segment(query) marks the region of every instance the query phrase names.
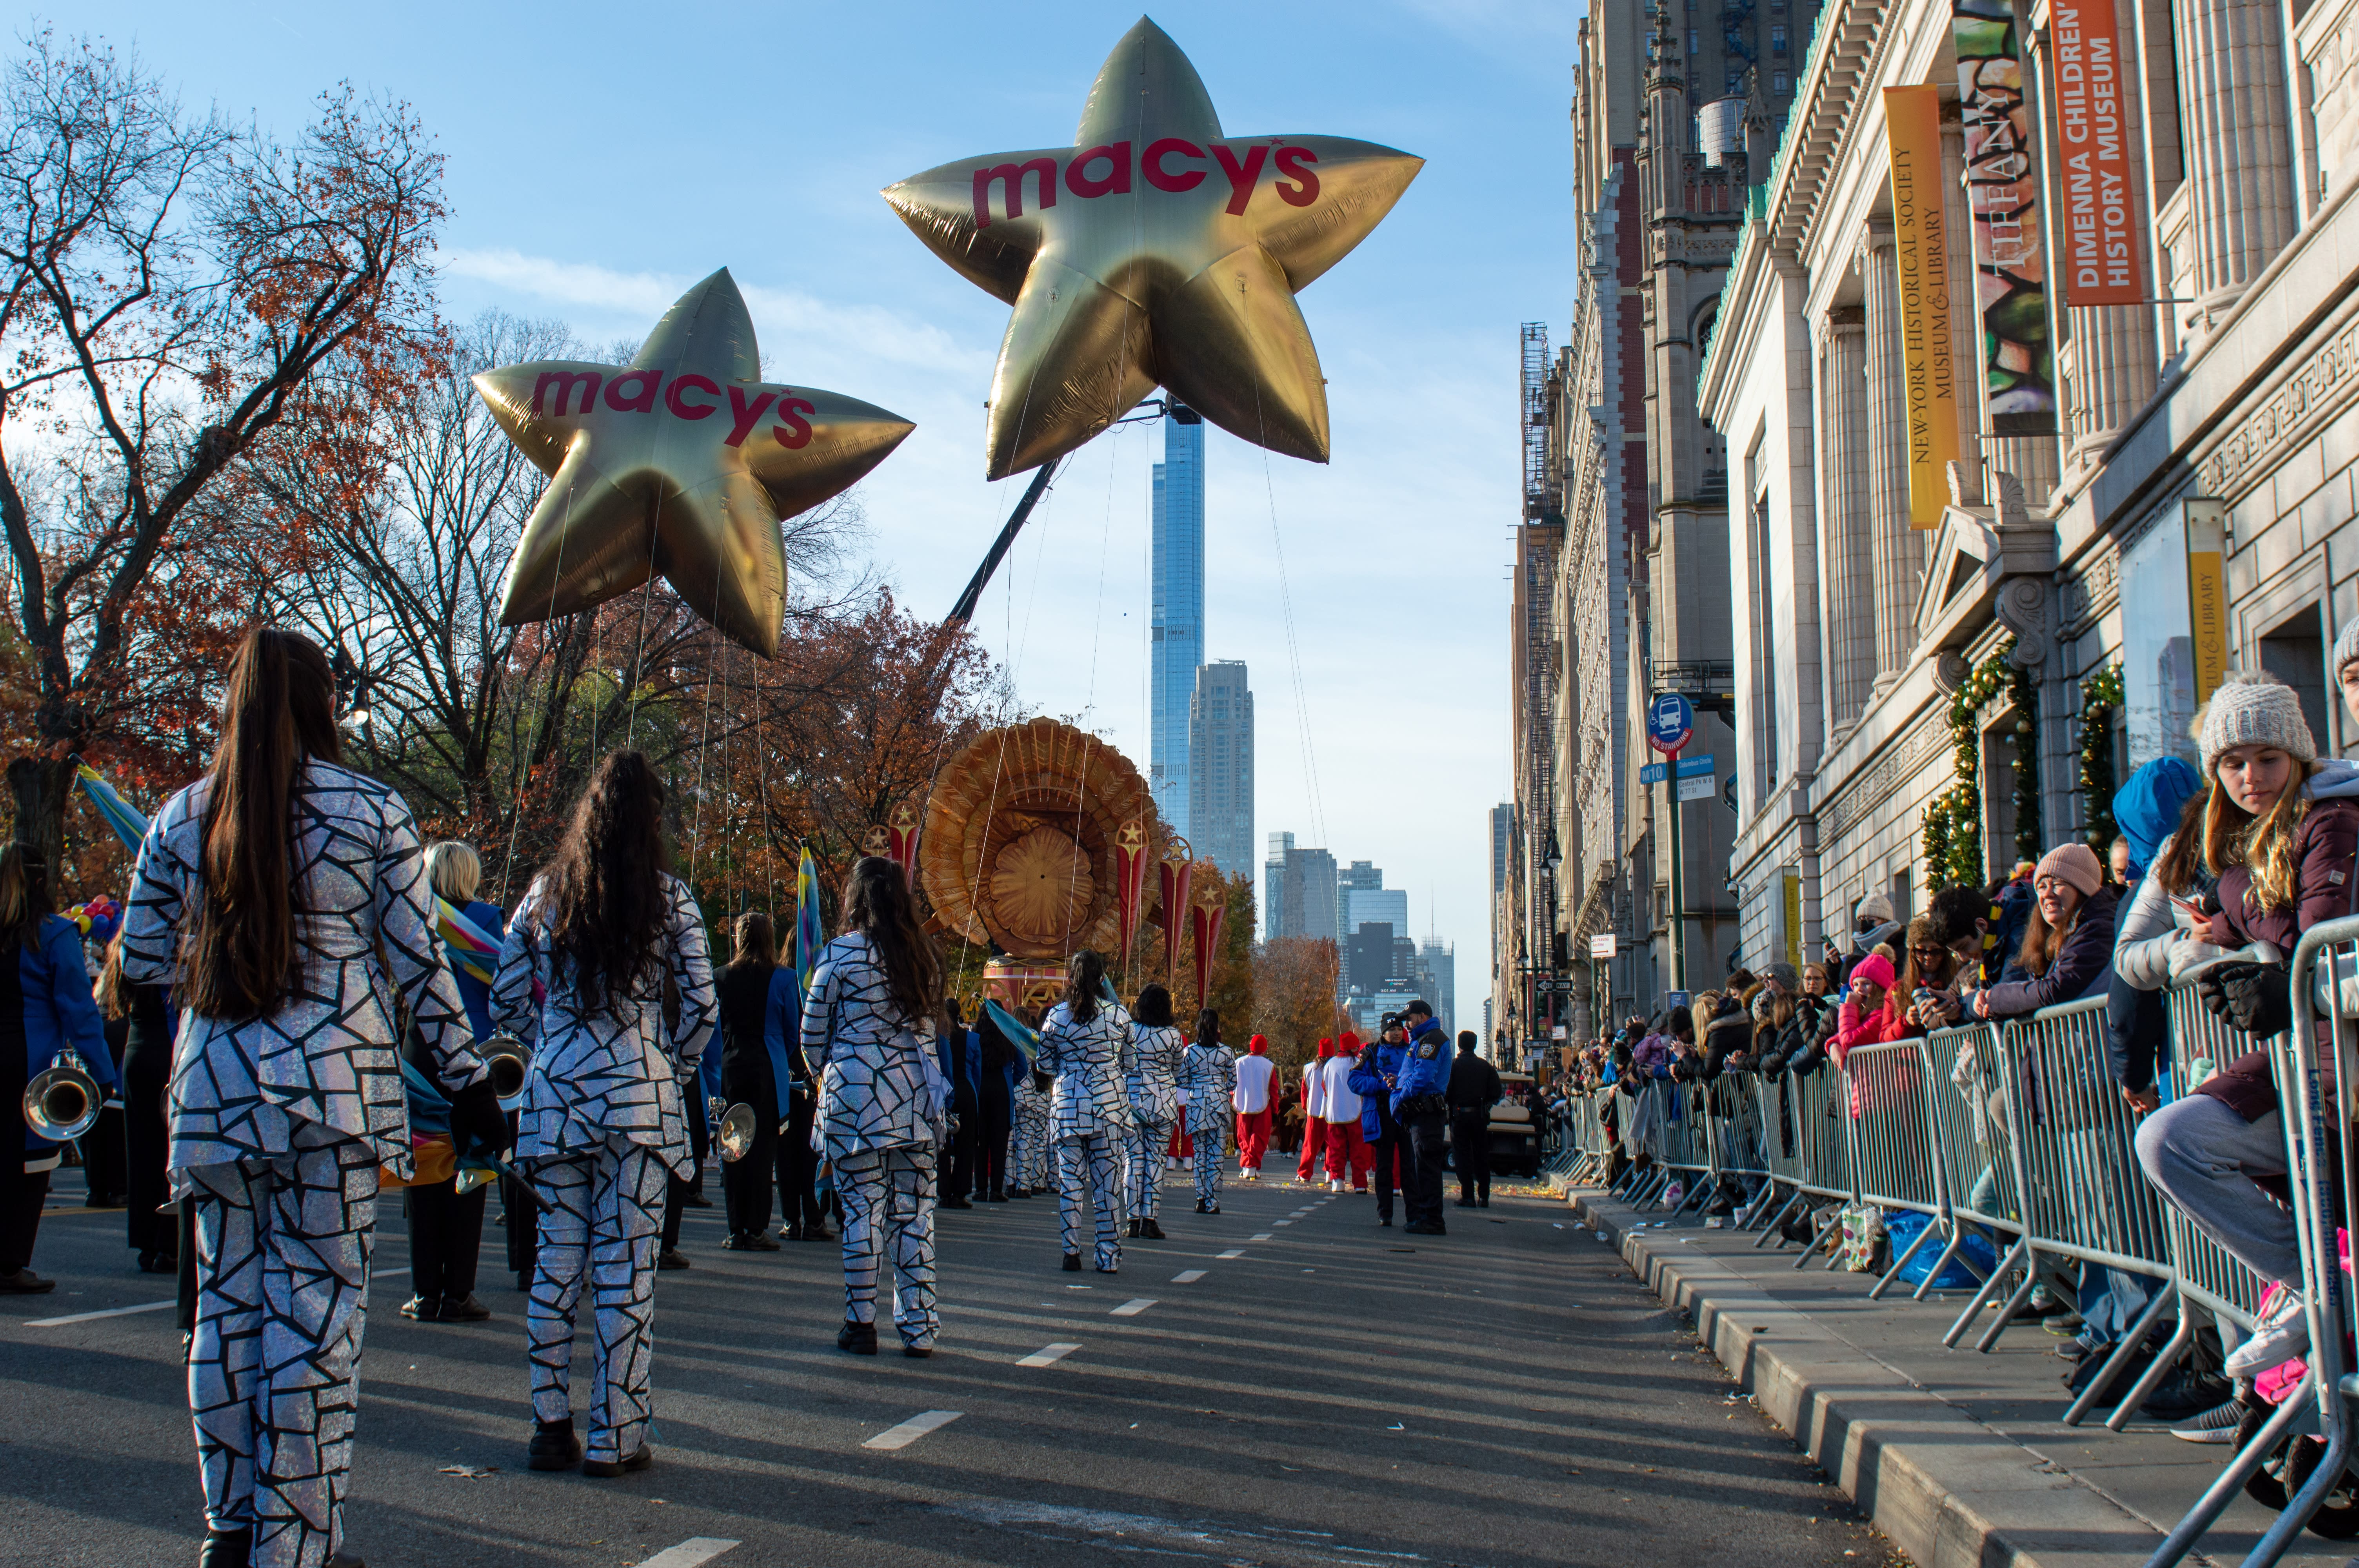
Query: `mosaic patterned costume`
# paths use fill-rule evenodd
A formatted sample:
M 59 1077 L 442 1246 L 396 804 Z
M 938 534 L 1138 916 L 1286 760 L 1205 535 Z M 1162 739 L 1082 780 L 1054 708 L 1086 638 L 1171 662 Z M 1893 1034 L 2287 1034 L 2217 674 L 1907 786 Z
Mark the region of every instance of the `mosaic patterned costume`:
M 1180 1114 L 1179 1076 L 1186 1044 L 1180 1031 L 1172 1026 L 1134 1025 L 1135 1061 L 1125 1084 L 1135 1130 L 1128 1148 L 1129 1212 L 1144 1219 L 1157 1217 L 1166 1151 Z
M 1049 1131 L 1050 1119 L 1049 1098 L 1033 1087 L 1031 1071 L 1019 1066 L 1012 1096 L 1014 1131 L 1010 1158 L 1010 1183 L 1033 1194 L 1047 1190 L 1049 1177 Z
M 718 1012 L 702 917 L 686 884 L 667 877 L 670 903 L 658 952 L 627 994 L 594 1011 L 580 996 L 570 964 L 556 952 L 541 920 L 542 885 L 528 889 L 504 939 L 491 1000 L 495 1021 L 531 1048 L 516 1156 L 557 1210 L 542 1217 L 527 1321 L 535 1420 L 561 1422 L 571 1415 L 570 1382 L 576 1315 L 586 1277 L 592 1283 L 593 1358 L 584 1454 L 590 1461 L 610 1463 L 632 1456 L 642 1444 L 652 1405 L 652 1277 L 670 1175 L 686 1178 L 693 1169 L 685 1124 L 686 1094 Z M 666 978 L 678 1001 L 677 1022 L 666 1035 Z
M 174 1195 L 193 1204 L 198 1295 L 188 1382 L 210 1528 L 250 1531 L 255 1568 L 316 1568 L 341 1548 L 380 1163 L 406 1175 L 413 1169 L 395 1021 L 397 1000 L 409 1008 L 445 1090 L 462 1088 L 484 1076 L 457 989 L 442 963 L 415 825 L 400 796 L 375 781 L 316 759 L 305 762 L 293 795 L 298 975 L 288 998 L 270 1015 L 241 1022 L 186 1017 L 172 1073 L 168 1162 Z M 123 972 L 134 983 L 176 984 L 180 931 L 202 897 L 199 868 L 208 780 L 199 780 L 170 798 L 152 821 L 135 868 L 123 940 Z
M 1193 1141 L 1193 1171 L 1198 1202 L 1217 1209 L 1232 1090 L 1237 1086 L 1235 1055 L 1224 1046 L 1192 1044 L 1186 1047 L 1179 1076 L 1180 1087 L 1187 1094 L 1189 1130 Z
M 865 934 L 841 935 L 820 951 L 802 1016 L 803 1051 L 820 1076 L 819 1124 L 827 1156 L 834 1167 L 845 1210 L 842 1238 L 847 1322 L 875 1323 L 878 1275 L 888 1244 L 897 1281 L 893 1319 L 908 1346 L 929 1347 L 938 1331 L 933 1225 L 938 1157 L 951 1087 L 936 1063 L 932 1020 L 911 1021 L 891 998 L 887 975 Z
M 1084 1175 L 1094 1197 L 1097 1218 L 1094 1266 L 1107 1272 L 1118 1268 L 1121 1253 L 1118 1227 L 1125 1203 L 1125 1170 L 1132 1132 L 1125 1086 L 1135 1060 L 1131 1019 L 1118 1004 L 1103 1003 L 1087 1022 L 1074 1020 L 1068 1003 L 1060 1003 L 1043 1021 L 1038 1066 L 1055 1076 L 1050 1102 L 1050 1132 L 1054 1142 L 1060 1230 L 1064 1251 L 1079 1252 Z

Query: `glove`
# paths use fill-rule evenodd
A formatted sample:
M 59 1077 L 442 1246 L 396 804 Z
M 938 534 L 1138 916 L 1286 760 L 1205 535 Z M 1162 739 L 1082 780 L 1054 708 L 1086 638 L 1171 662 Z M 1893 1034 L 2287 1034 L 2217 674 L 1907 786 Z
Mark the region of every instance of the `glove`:
M 1036 1093 L 1046 1094 L 1050 1093 L 1054 1081 L 1050 1075 L 1044 1072 L 1035 1071 L 1032 1075 L 1033 1086 Z
M 2267 1038 L 2282 1033 L 2291 1025 L 2289 968 L 2282 964 L 2237 963 L 2220 966 L 2206 971 L 2198 980 L 2198 993 L 2209 1011 L 2242 1032 Z
M 460 1158 L 503 1156 L 514 1142 L 506 1114 L 502 1109 L 488 1078 L 484 1078 L 451 1095 L 451 1124 L 454 1151 Z

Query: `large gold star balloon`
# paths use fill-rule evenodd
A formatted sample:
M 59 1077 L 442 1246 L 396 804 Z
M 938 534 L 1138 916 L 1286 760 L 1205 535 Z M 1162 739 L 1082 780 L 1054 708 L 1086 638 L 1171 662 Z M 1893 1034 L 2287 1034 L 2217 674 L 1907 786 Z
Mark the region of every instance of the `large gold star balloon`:
M 783 623 L 787 572 L 779 522 L 842 492 L 879 463 L 915 427 L 879 407 L 834 393 L 763 382 L 754 326 L 741 294 L 724 267 L 690 288 L 666 314 L 628 366 L 552 360 L 493 370 L 472 378 L 498 424 L 552 481 L 527 523 L 503 586 L 502 622 L 516 625 L 585 610 L 663 576 L 689 606 L 732 639 L 766 657 L 775 656 Z
M 929 247 L 969 279 L 1013 306 L 993 385 L 986 440 L 990 479 L 1055 460 L 1119 418 L 1158 384 L 1233 434 L 1280 452 L 1323 463 L 1331 447 L 1323 378 L 1309 330 L 1292 297 L 1352 250 L 1388 211 L 1423 164 L 1420 158 L 1371 143 L 1319 135 L 1225 136 L 1202 81 L 1177 44 L 1144 17 L 1112 51 L 1089 93 L 1073 146 L 988 155 L 947 164 L 887 188 L 884 197 Z

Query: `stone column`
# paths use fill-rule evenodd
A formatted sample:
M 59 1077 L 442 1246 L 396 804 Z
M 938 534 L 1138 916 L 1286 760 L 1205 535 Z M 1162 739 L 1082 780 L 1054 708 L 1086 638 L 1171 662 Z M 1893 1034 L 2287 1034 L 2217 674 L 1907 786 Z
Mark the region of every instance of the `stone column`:
M 1864 227 L 1854 262 L 1864 286 L 1864 422 L 1867 451 L 1867 518 L 1876 681 L 1878 690 L 1896 680 L 1913 653 L 1915 600 L 1925 557 L 1925 540 L 1910 524 L 1906 401 L 1900 297 L 1893 229 L 1888 220 L 1874 217 Z
M 1822 583 L 1830 730 L 1840 731 L 1857 720 L 1865 708 L 1878 667 L 1873 575 L 1862 568 L 1872 560 L 1866 336 L 1861 307 L 1832 308 L 1822 326 L 1818 360 L 1821 439 L 1819 556 Z
M 2190 186 L 2189 234 L 2201 330 L 2218 321 L 2299 227 L 2281 0 L 2172 0 L 2185 169 Z

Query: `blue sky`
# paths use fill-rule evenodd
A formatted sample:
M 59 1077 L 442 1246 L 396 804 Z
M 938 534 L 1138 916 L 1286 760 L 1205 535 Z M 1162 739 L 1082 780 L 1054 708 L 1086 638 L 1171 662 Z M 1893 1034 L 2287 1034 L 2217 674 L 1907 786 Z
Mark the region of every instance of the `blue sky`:
M 442 294 L 454 318 L 488 307 L 567 320 L 592 341 L 643 335 L 686 284 L 726 264 L 750 299 L 771 376 L 855 395 L 916 420 L 919 428 L 862 488 L 881 566 L 913 611 L 940 614 L 963 585 L 1025 481 L 983 481 L 982 410 L 1006 309 L 929 254 L 875 194 L 886 184 L 960 156 L 1067 142 L 1103 56 L 1140 14 L 1136 5 L 621 5 L 157 4 L 86 0 L 49 18 L 136 49 L 184 95 L 293 133 L 317 91 L 341 79 L 412 103 L 450 158 Z M 1378 865 L 1410 894 L 1413 925 L 1458 943 L 1461 1012 L 1474 1018 L 1487 974 L 1487 807 L 1507 791 L 1506 535 L 1517 516 L 1516 326 L 1568 319 L 1575 291 L 1569 110 L 1577 7 L 1505 0 L 1372 0 L 1335 5 L 1198 3 L 1150 12 L 1195 62 L 1231 136 L 1286 132 L 1357 136 L 1422 155 L 1427 167 L 1391 214 L 1354 253 L 1299 297 L 1330 381 L 1333 460 L 1321 469 L 1209 433 L 1207 656 L 1246 659 L 1258 708 L 1256 838 L 1277 828 Z M 1032 704 L 1088 718 L 1144 764 L 1147 495 L 1160 434 L 1136 428 L 1099 438 L 1060 480 L 986 596 L 977 627 Z

